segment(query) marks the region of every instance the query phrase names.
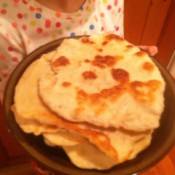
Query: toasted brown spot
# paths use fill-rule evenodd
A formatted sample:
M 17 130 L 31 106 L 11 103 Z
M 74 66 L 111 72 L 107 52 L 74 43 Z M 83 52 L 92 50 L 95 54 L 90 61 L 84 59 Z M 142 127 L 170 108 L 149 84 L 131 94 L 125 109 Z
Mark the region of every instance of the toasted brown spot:
M 67 60 L 69 59 L 64 56 L 61 56 L 58 58 L 53 62 L 52 62 L 51 66 L 53 67 L 51 68 L 56 68 L 60 66 L 65 66 L 69 64 L 70 64 L 69 60 Z
M 127 45 L 126 48 L 131 49 L 135 47 L 132 45 Z
M 104 46 L 108 44 L 108 41 L 105 41 L 101 44 Z
M 145 62 L 142 67 L 143 67 L 143 69 L 149 72 L 153 71 L 154 67 L 154 65 L 153 64 L 149 62 Z
M 128 44 L 130 45 L 127 45 L 124 51 L 129 51 L 133 49 L 134 47 L 135 46 Z
M 113 87 L 101 90 L 100 95 L 104 98 L 113 97 L 117 98 L 118 97 L 122 94 L 123 94 L 123 93 L 125 90 L 125 88 L 124 88 L 120 85 L 116 86 L 113 86 Z
M 92 62 L 93 65 L 101 68 L 105 68 L 106 66 L 110 67 L 114 65 L 116 62 L 116 57 L 107 55 L 108 56 L 103 56 L 97 55 L 93 61 Z
M 88 59 L 85 59 L 84 62 L 88 63 L 92 62 Z
M 140 52 L 136 52 L 135 55 L 141 57 L 146 55 L 148 54 L 144 51 L 138 51 Z
M 103 50 L 104 49 L 100 48 L 96 50 L 99 52 L 102 52 Z
M 81 42 L 85 44 L 94 44 L 94 42 L 93 41 L 88 38 L 90 37 L 83 37 L 82 39 L 81 37 Z
M 113 79 L 123 84 L 130 82 L 129 81 L 129 74 L 126 70 L 122 69 L 112 69 L 111 72 Z
M 140 101 L 141 102 L 150 102 L 154 100 L 154 96 L 155 92 L 159 87 L 160 85 L 160 81 L 156 80 L 149 80 L 151 81 L 143 82 L 139 81 L 135 81 L 131 82 L 130 86 L 131 88 L 131 93 L 135 98 L 136 99 Z
M 99 97 L 98 93 L 89 94 L 84 91 L 85 90 L 79 89 L 81 90 L 78 90 L 77 96 L 79 100 L 81 100 L 83 102 L 86 100 L 91 99 L 91 101 L 93 101 L 97 100 L 97 97 Z
M 105 37 L 107 38 L 105 39 L 110 40 L 123 41 L 124 39 L 117 35 L 113 34 L 110 34 Z
M 122 57 L 124 56 L 118 55 L 116 56 L 115 57 L 116 61 L 118 61 L 124 58 Z
M 115 97 L 115 99 L 125 92 L 126 90 L 126 89 L 122 87 L 124 86 L 119 85 L 117 86 L 113 86 L 109 88 L 103 89 L 98 93 L 99 92 L 95 93 L 88 93 L 81 89 L 79 90 L 77 95 L 78 99 L 82 101 L 82 102 L 89 101 L 93 104 L 97 102 L 98 102 L 99 104 L 100 100 L 108 98 L 114 99 L 112 98 Z
M 64 82 L 61 84 L 65 87 L 67 87 L 71 86 L 71 83 L 70 82 Z
M 86 72 L 82 72 L 84 73 L 82 74 L 84 79 L 96 79 L 97 77 L 95 73 L 91 71 L 84 71 Z

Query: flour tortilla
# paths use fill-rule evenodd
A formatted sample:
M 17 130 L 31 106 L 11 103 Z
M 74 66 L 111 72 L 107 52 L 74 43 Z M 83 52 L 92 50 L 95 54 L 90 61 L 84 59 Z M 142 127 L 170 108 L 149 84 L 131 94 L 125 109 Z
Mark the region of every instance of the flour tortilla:
M 36 135 L 42 135 L 45 139 L 47 144 L 52 145 L 62 146 L 70 158 L 73 163 L 79 167 L 91 169 L 93 168 L 100 169 L 108 169 L 108 168 L 136 157 L 138 153 L 148 147 L 150 143 L 153 130 L 148 127 L 142 126 L 138 129 L 128 130 L 128 128 L 127 122 L 131 123 L 125 119 L 125 122 L 122 126 L 126 129 L 122 129 L 121 127 L 115 128 L 117 127 L 104 128 L 95 123 L 89 124 L 85 122 L 73 121 L 65 119 L 65 117 L 59 115 L 54 111 L 45 103 L 41 97 L 39 86 L 45 72 L 49 68 L 52 63 L 52 60 L 56 59 L 60 53 L 59 47 L 54 51 L 44 55 L 39 59 L 33 62 L 26 70 L 20 79 L 15 89 L 14 104 L 12 108 L 14 112 L 16 120 L 19 125 L 24 132 L 28 133 L 32 133 Z M 106 160 L 110 159 L 109 164 L 101 161 L 101 165 L 92 162 L 89 166 L 92 156 L 87 155 L 83 157 L 79 153 L 83 149 L 87 141 L 87 147 L 92 148 L 92 152 L 96 152 L 96 155 L 104 156 L 102 160 Z M 52 68 L 54 73 L 54 74 L 58 74 L 57 69 Z M 51 75 L 51 77 L 53 85 L 55 81 Z M 135 125 L 141 125 L 140 121 Z M 64 85 L 69 86 L 66 82 Z M 72 136 L 72 140 L 68 139 Z M 144 106 L 145 108 L 145 104 L 141 104 Z M 112 113 L 113 109 L 110 109 Z M 124 127 L 126 123 L 127 127 Z M 138 119 L 133 119 L 136 121 Z M 63 141 L 61 144 L 61 140 Z M 80 160 L 85 159 L 82 161 Z
M 111 131 L 108 130 L 104 131 L 105 133 L 109 138 L 112 146 L 117 150 L 118 154 L 118 160 L 116 161 L 109 156 L 108 156 L 98 149 L 95 145 L 91 143 L 86 139 L 81 138 L 81 137 L 69 132 L 60 134 L 56 133 L 43 134 L 47 144 L 54 146 L 62 146 L 65 151 L 70 158 L 72 162 L 82 168 L 90 169 L 94 168 L 92 165 L 96 166 L 95 162 L 99 154 L 102 156 L 103 155 L 104 160 L 113 160 L 111 161 L 116 163 L 114 164 L 116 165 L 120 163 L 127 161 L 125 160 L 130 160 L 134 158 L 138 155 L 138 153 L 142 151 L 150 145 L 152 137 L 152 131 L 148 131 L 141 133 L 128 131 L 122 129 L 116 130 Z M 97 163 L 101 160 L 101 164 L 105 163 L 99 156 Z M 68 145 L 66 140 L 65 142 L 65 137 L 68 141 L 69 143 Z M 70 142 L 73 138 L 72 146 Z M 60 138 L 60 135 L 65 136 Z M 96 150 L 97 154 L 94 154 Z M 108 167 L 102 167 L 105 169 Z M 115 165 L 112 163 L 111 166 Z M 95 161 L 90 161 L 91 159 Z M 107 165 L 109 166 L 109 162 Z M 68 139 L 71 138 L 71 140 Z M 84 150 L 86 149 L 87 151 Z
M 110 168 L 116 165 L 117 163 L 115 160 L 108 156 L 103 152 L 99 150 L 96 146 L 92 144 L 86 139 L 74 133 L 71 133 L 66 131 L 62 131 L 62 134 L 61 132 L 51 133 L 44 133 L 43 136 L 46 144 L 53 147 L 57 146 L 62 147 L 74 165 L 75 165 L 80 168 L 87 169 L 92 169 L 105 170 Z
M 110 168 L 116 165 L 118 163 L 113 159 L 112 159 L 108 156 L 102 152 L 96 147 L 94 145 L 87 141 L 82 142 L 82 143 L 75 146 L 64 146 L 63 148 L 73 164 L 80 168 L 87 169 L 92 169 L 105 170 Z
M 164 108 L 164 99 L 163 95 L 165 87 L 164 81 L 158 69 L 146 52 L 141 51 L 138 47 L 132 45 L 124 39 L 112 34 L 113 35 L 97 35 L 89 37 L 85 37 L 80 39 L 65 39 L 58 49 L 55 57 L 50 62 L 43 74 L 41 75 L 39 83 L 39 93 L 45 105 L 49 107 L 53 111 L 65 119 L 70 121 L 81 122 L 87 122 L 97 126 L 106 127 L 123 128 L 136 131 L 144 131 L 150 129 L 158 128 L 161 114 Z
M 132 149 L 130 148 L 127 153 L 126 150 L 126 146 L 125 148 L 126 144 L 128 149 L 130 145 L 127 145 L 128 142 L 121 137 L 122 138 L 122 142 L 121 140 L 117 140 L 117 141 L 121 141 L 117 144 L 118 146 L 118 151 L 122 153 L 118 155 L 122 155 L 124 157 L 119 158 L 120 161 L 118 163 L 112 159 L 108 156 L 107 156 L 96 147 L 92 144 L 85 140 L 83 143 L 73 146 L 64 146 L 63 148 L 69 157 L 72 162 L 78 167 L 81 168 L 90 169 L 94 169 L 103 170 L 108 169 L 114 166 L 127 160 L 129 160 L 135 158 L 139 150 L 139 152 L 143 150 L 143 146 L 145 149 L 150 143 L 151 139 L 151 135 L 148 135 L 146 136 L 134 143 L 133 141 L 132 145 Z M 120 144 L 123 143 L 124 143 L 124 145 Z M 124 153 L 123 155 L 121 154 Z
M 83 124 L 78 124 L 67 121 L 61 118 L 44 105 L 41 100 L 38 94 L 38 89 L 37 87 L 39 76 L 42 72 L 43 68 L 45 68 L 45 64 L 47 64 L 47 60 L 44 55 L 42 58 L 32 63 L 24 73 L 21 78 L 16 87 L 14 99 L 14 104 L 12 109 L 14 112 L 16 120 L 19 125 L 24 132 L 29 133 L 33 133 L 36 135 L 41 134 L 44 132 L 49 132 L 52 128 L 55 129 L 51 132 L 55 132 L 57 128 L 66 129 L 71 132 L 72 131 L 77 133 L 88 139 L 92 143 L 96 145 L 99 149 L 107 154 L 117 161 L 118 159 L 118 154 L 111 144 L 109 138 L 103 133 L 86 128 Z M 36 127 L 39 126 L 35 124 L 40 124 L 40 129 Z M 26 89 L 28 90 L 26 94 Z
M 75 146 L 84 142 L 85 138 L 81 136 L 80 135 L 75 133 L 69 132 L 66 130 L 62 130 L 64 129 L 60 130 L 56 132 L 46 132 L 48 133 L 44 132 L 43 135 L 44 139 L 46 143 L 47 144 L 51 144 L 53 146 Z

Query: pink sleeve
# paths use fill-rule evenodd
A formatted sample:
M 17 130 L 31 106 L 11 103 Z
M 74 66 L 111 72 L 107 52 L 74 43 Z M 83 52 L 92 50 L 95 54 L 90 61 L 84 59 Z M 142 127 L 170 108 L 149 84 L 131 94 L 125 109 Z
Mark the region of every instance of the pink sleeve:
M 14 69 L 19 63 L 23 58 L 25 54 L 25 50 L 23 46 L 22 39 L 18 30 L 14 28 L 12 24 L 5 19 L 4 18 L 0 18 L 0 60 L 0 101 L 2 100 L 5 89 L 6 84 L 11 74 Z
M 105 11 L 106 9 L 106 14 L 105 16 L 109 17 L 105 19 L 107 27 L 106 26 L 104 27 L 109 28 L 108 26 L 112 25 L 113 26 L 114 26 L 113 32 L 118 35 L 124 37 L 124 0 L 106 0 L 108 1 L 104 0 L 102 1 L 98 0 L 103 4 L 104 8 Z
M 115 25 L 115 29 L 117 34 L 123 37 L 124 37 L 124 0 L 113 0 L 114 5 L 112 6 L 116 8 L 115 9 L 110 11 L 112 18 L 113 22 L 114 20 Z

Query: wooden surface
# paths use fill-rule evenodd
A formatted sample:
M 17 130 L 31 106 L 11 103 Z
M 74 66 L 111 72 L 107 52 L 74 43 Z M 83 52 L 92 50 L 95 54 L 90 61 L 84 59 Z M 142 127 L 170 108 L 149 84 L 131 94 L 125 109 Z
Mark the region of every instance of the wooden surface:
M 166 156 L 159 162 L 151 168 L 142 173 L 139 173 L 139 175 L 175 175 L 175 147 L 173 147 L 169 154 Z M 0 175 L 34 175 L 36 174 L 33 169 L 30 163 L 27 163 L 23 164 L 19 164 L 15 166 L 7 167 L 0 169 Z
M 125 0 L 125 29 L 125 37 L 133 43 L 139 45 L 139 44 L 143 45 L 157 45 L 159 38 L 164 27 L 165 22 L 167 18 L 167 16 L 169 12 L 170 6 L 172 6 L 173 0 L 140 0 L 142 1 L 134 0 Z
M 6 167 L 2 169 L 0 169 L 0 175 L 36 175 L 36 174 L 33 169 L 32 165 L 29 163 L 22 163 L 24 164 L 19 164 L 14 166 L 8 167 Z
M 124 22 L 125 30 L 125 38 L 134 44 L 139 45 L 155 45 L 158 47 L 159 51 L 156 57 L 156 58 L 162 65 L 166 67 L 175 49 L 175 1 L 173 0 L 140 0 L 142 1 L 136 0 L 125 0 L 125 18 Z
M 161 161 L 156 164 L 151 168 L 147 170 L 143 173 L 140 173 L 140 175 L 175 175 L 175 146 L 174 146 L 167 156 L 164 157 Z
M 169 59 L 167 58 L 171 58 L 173 53 L 175 50 L 175 0 L 173 0 L 170 6 L 169 11 L 168 11 L 166 20 L 164 24 L 164 26 L 157 42 L 158 48 L 159 46 L 159 51 L 157 56 L 156 57 L 159 62 L 163 65 L 168 65 Z

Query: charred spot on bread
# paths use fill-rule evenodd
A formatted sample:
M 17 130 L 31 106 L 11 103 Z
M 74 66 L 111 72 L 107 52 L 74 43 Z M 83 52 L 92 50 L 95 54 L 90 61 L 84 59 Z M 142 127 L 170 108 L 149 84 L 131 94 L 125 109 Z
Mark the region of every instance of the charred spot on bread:
M 134 48 L 134 46 L 130 44 L 126 45 L 127 50 L 128 49 L 130 49 Z
M 87 79 L 92 80 L 97 78 L 97 75 L 92 71 L 84 71 L 82 74 L 82 75 L 85 80 L 89 80 Z
M 146 52 L 141 50 L 141 51 L 136 52 L 134 55 L 140 57 L 146 56 L 148 54 Z
M 115 80 L 123 84 L 125 84 L 129 82 L 129 74 L 126 70 L 119 68 L 115 69 L 113 69 L 111 70 L 111 74 L 114 80 Z
M 93 65 L 99 67 L 99 68 L 112 67 L 116 62 L 116 60 L 114 56 L 106 55 L 107 56 L 98 55 L 96 56 L 95 56 L 94 60 L 92 62 Z
M 71 85 L 71 83 L 66 81 L 64 81 L 63 83 L 62 81 L 62 86 L 66 87 L 70 87 Z
M 88 37 L 82 37 L 81 40 L 82 43 L 85 44 L 94 44 L 94 42 Z
M 156 80 L 149 80 L 151 81 L 144 82 L 138 81 L 134 81 L 130 83 L 131 90 L 131 94 L 135 97 L 135 99 L 139 100 L 141 102 L 146 104 L 148 102 L 153 102 L 153 101 L 155 97 L 156 90 L 160 87 L 160 81 Z
M 66 65 L 70 64 L 69 59 L 64 56 L 61 56 L 55 60 L 51 63 L 51 67 L 53 68 L 57 68 L 61 66 L 68 66 Z
M 106 39 L 110 41 L 111 40 L 115 40 L 119 42 L 122 41 L 123 41 L 125 40 L 121 37 L 117 35 L 113 34 L 110 34 L 106 36 Z
M 98 48 L 97 51 L 99 52 L 103 52 L 103 49 L 102 48 Z
M 148 72 L 152 72 L 153 71 L 155 67 L 152 63 L 148 62 L 144 62 L 142 66 L 142 68 Z

